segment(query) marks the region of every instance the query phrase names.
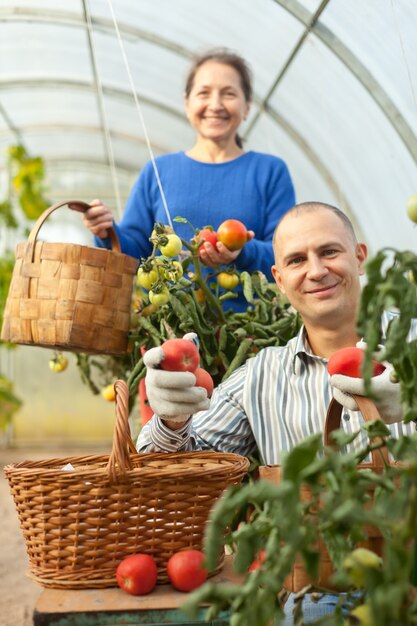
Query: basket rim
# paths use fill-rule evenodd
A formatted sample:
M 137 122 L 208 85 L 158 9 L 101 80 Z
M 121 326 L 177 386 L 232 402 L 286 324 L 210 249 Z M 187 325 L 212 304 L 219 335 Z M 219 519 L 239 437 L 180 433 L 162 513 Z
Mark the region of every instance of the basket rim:
M 130 455 L 133 463 L 138 465 L 126 472 L 126 479 L 140 479 L 144 481 L 167 480 L 190 477 L 195 478 L 203 477 L 207 480 L 215 479 L 235 472 L 246 473 L 249 467 L 249 460 L 242 455 L 231 453 L 192 451 L 194 452 L 158 453 L 139 453 Z M 58 478 L 63 481 L 73 481 L 77 478 L 83 479 L 91 477 L 101 478 L 108 475 L 106 466 L 110 455 L 83 455 L 85 456 L 55 458 L 35 461 L 27 460 L 6 465 L 3 469 L 7 479 L 17 475 L 28 478 L 33 476 L 37 479 L 46 478 Z M 69 463 L 74 464 L 76 468 L 75 472 L 62 469 Z M 189 462 L 194 460 L 201 461 L 201 465 Z M 84 464 L 77 468 L 77 464 Z

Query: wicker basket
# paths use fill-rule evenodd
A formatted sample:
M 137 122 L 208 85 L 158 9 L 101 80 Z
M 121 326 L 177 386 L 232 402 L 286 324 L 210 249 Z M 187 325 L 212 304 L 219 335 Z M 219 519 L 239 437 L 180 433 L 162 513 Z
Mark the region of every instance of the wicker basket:
M 316 580 L 311 580 L 307 574 L 302 558 L 298 557 L 291 572 L 285 579 L 284 586 L 287 591 L 297 592 L 309 585 L 340 591 L 340 588 L 336 588 L 330 580 L 334 572 L 333 564 L 324 542 L 319 540 L 317 546 L 320 552 L 319 574 Z M 341 422 L 342 406 L 333 399 L 329 406 L 325 424 L 324 439 L 325 445 L 330 445 L 330 436 L 332 432 L 340 428 Z M 369 469 L 377 473 L 383 473 L 385 466 L 391 462 L 385 447 L 376 451 L 372 451 L 372 462 L 358 465 L 358 468 Z M 383 543 L 383 537 L 377 528 L 369 526 L 365 529 L 368 537 L 366 541 L 362 542 L 358 545 L 366 547 L 382 557 Z M 368 421 L 381 418 L 373 402 L 363 396 L 354 396 L 365 420 Z M 259 471 L 259 477 L 277 484 L 282 480 L 281 466 L 260 466 Z M 311 495 L 309 487 L 305 485 L 301 489 L 301 499 L 308 500 Z M 373 498 L 373 489 L 368 493 Z
M 29 557 L 29 575 L 43 586 L 55 588 L 95 588 L 116 586 L 115 571 L 120 560 L 130 554 L 145 553 L 152 555 L 158 564 L 158 583 L 167 582 L 166 563 L 174 552 L 188 548 L 202 549 L 205 526 L 212 506 L 228 485 L 240 483 L 250 464 L 246 458 L 238 455 L 209 452 L 137 454 L 131 439 L 128 421 L 128 388 L 122 380 L 115 383 L 116 395 L 116 423 L 111 456 L 86 456 L 40 461 L 27 461 L 6 466 L 4 470 L 15 502 Z M 75 471 L 61 469 L 69 463 L 74 467 Z M 220 557 L 217 571 L 223 565 Z
M 127 351 L 133 281 L 138 265 L 137 260 L 120 252 L 120 245 L 115 230 L 111 229 L 112 250 L 69 244 L 37 241 L 38 232 L 48 216 L 59 207 L 66 206 L 83 213 L 90 206 L 80 201 L 69 201 L 64 203 L 53 205 L 42 214 L 32 229 L 27 242 L 18 244 L 16 250 L 16 260 L 5 309 L 1 339 L 10 343 L 34 345 L 58 349 L 94 353 L 121 354 Z

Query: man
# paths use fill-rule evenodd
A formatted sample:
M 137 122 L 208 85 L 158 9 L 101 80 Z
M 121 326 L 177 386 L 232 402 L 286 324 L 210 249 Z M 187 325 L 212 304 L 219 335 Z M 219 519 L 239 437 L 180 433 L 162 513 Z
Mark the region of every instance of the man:
M 337 398 L 345 407 L 343 414 L 343 428 L 348 432 L 358 432 L 363 420 L 353 403 L 349 393 L 363 393 L 363 381 L 342 376 L 329 377 L 326 366 L 330 355 L 339 349 L 357 344 L 356 315 L 360 297 L 360 278 L 367 255 L 366 245 L 357 242 L 351 223 L 343 213 L 330 205 L 312 202 L 296 205 L 279 221 L 274 238 L 275 265 L 271 268 L 276 283 L 302 318 L 303 326 L 298 335 L 282 347 L 266 348 L 250 359 L 215 390 L 209 407 L 204 389 L 194 387 L 195 377 L 189 372 L 167 372 L 157 369 L 161 359 L 161 348 L 154 348 L 146 353 L 147 376 L 146 381 L 149 402 L 156 414 L 139 435 L 138 451 L 182 451 L 194 449 L 207 449 L 251 455 L 257 448 L 264 464 L 281 464 L 281 451 L 288 451 L 311 433 L 322 432 L 327 409 L 333 394 L 332 385 L 337 389 Z M 412 426 L 395 423 L 401 421 L 399 384 L 391 381 L 392 368 L 387 364 L 386 371 L 371 382 L 378 399 L 377 404 L 381 417 L 389 424 L 394 436 L 412 433 Z M 333 609 L 335 596 L 326 597 L 318 604 L 305 607 L 305 619 L 313 619 Z

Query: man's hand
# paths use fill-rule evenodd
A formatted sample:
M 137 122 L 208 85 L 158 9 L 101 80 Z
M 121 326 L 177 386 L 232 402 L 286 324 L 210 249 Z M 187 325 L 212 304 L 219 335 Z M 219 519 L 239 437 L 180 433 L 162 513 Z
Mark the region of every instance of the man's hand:
M 205 389 L 201 387 L 195 387 L 196 377 L 192 372 L 175 372 L 158 369 L 164 355 L 161 346 L 145 351 L 144 362 L 147 368 L 145 383 L 149 403 L 152 409 L 161 419 L 178 424 L 185 422 L 192 414 L 208 408 L 210 403 Z M 183 338 L 198 343 L 197 335 L 193 333 L 187 333 Z
M 385 369 L 384 372 L 371 378 L 371 390 L 374 397 L 374 401 L 382 419 L 386 424 L 390 424 L 402 421 L 403 417 L 401 408 L 400 393 L 400 386 L 398 382 L 394 382 L 393 375 L 394 371 L 392 367 L 388 362 L 384 362 Z M 356 378 L 335 374 L 330 379 L 334 398 L 342 405 L 346 408 L 353 411 L 358 411 L 359 407 L 351 394 L 365 396 L 365 384 L 363 378 Z

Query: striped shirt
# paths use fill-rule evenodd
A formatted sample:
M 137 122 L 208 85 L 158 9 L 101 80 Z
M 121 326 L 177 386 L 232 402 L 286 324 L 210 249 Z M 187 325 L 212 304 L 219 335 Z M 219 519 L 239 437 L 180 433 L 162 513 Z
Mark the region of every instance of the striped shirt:
M 304 326 L 299 333 L 283 347 L 267 347 L 251 358 L 214 391 L 209 409 L 195 414 L 178 430 L 172 431 L 156 416 L 142 429 L 136 446 L 139 452 L 164 451 L 214 450 L 221 452 L 234 452 L 248 457 L 258 450 L 263 464 L 282 464 L 282 451 L 288 451 L 309 435 L 323 432 L 327 409 L 332 397 L 326 359 L 313 354 L 307 340 Z M 363 419 L 361 414 L 344 409 L 342 415 L 342 427 L 348 434 L 360 431 Z M 393 436 L 397 437 L 415 432 L 415 424 L 398 423 L 389 426 Z M 367 435 L 362 430 L 355 442 L 355 447 L 365 444 Z M 385 328 L 392 315 L 388 314 L 382 322 Z

